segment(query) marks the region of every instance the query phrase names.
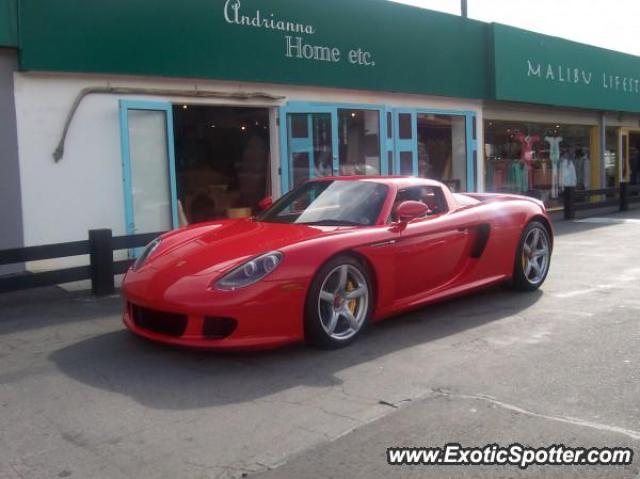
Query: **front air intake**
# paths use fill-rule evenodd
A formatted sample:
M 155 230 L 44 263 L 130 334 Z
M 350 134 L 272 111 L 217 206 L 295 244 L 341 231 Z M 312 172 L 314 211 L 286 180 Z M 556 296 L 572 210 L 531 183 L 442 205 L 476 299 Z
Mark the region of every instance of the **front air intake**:
M 187 315 L 159 311 L 146 308 L 134 304 L 130 304 L 130 309 L 132 318 L 136 326 L 163 335 L 175 337 L 179 337 L 183 335 L 186 329 L 188 320 Z
M 223 339 L 231 335 L 235 330 L 237 326 L 237 321 L 231 318 L 205 317 L 203 325 L 203 336 L 208 339 Z

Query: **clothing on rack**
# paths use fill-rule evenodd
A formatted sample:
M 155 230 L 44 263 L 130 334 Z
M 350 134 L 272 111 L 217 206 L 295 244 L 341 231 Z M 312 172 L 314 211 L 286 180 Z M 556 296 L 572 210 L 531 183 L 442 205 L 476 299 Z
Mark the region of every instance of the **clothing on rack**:
M 559 187 L 561 191 L 566 187 L 575 187 L 577 184 L 577 176 L 575 167 L 574 162 L 570 159 L 565 157 L 560 161 L 559 170 Z
M 590 159 L 585 153 L 575 158 L 575 163 L 577 182 L 578 185 L 582 185 L 585 189 L 589 189 L 591 182 L 590 176 L 591 174 Z
M 522 149 L 521 158 L 524 164 L 526 170 L 527 178 L 527 185 L 533 183 L 533 171 L 532 166 L 533 156 L 533 148 L 535 144 L 540 141 L 540 137 L 537 135 L 526 135 L 521 132 L 516 135 L 516 139 L 522 144 Z
M 516 161 L 509 166 L 507 178 L 508 183 L 514 188 L 515 192 L 525 192 L 529 190 L 529 173 L 525 165 L 521 161 Z
M 560 160 L 560 144 L 564 138 L 559 136 L 555 137 L 546 136 L 545 141 L 549 144 L 550 154 L 550 160 L 557 162 Z
M 556 137 L 549 137 L 545 137 L 545 141 L 549 144 L 550 154 L 550 158 L 552 166 L 552 179 L 551 198 L 558 198 L 558 165 L 560 158 L 560 144 L 563 140 L 563 137 L 558 136 Z

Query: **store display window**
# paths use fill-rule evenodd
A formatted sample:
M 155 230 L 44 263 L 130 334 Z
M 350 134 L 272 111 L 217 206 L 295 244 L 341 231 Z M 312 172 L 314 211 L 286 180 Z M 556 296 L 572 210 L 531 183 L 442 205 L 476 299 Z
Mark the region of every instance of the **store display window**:
M 466 120 L 465 116 L 459 115 L 427 114 L 417 114 L 418 147 L 418 173 L 420 177 L 434 179 L 445 183 L 454 191 L 466 190 L 467 182 L 467 153 Z
M 270 194 L 270 155 L 269 110 L 264 108 L 246 108 L 188 105 L 173 105 L 178 205 L 184 222 L 190 224 L 226 218 L 248 217 L 258 212 L 258 202 Z
M 340 174 L 348 176 L 353 175 L 379 175 L 381 168 L 380 127 L 380 113 L 376 110 L 358 110 L 338 109 L 339 154 L 340 162 Z
M 513 193 L 530 196 L 543 200 L 548 207 L 561 206 L 563 189 L 569 186 L 588 190 L 591 186 L 591 126 L 499 121 L 485 120 L 485 189 L 490 192 Z

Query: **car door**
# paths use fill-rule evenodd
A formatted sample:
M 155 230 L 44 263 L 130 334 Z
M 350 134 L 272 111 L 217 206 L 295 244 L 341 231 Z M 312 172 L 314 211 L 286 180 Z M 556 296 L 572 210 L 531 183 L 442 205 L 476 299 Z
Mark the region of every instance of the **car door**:
M 440 188 L 428 186 L 441 200 L 439 210 L 432 209 L 430 215 L 411 221 L 399 234 L 395 246 L 395 301 L 402 301 L 421 296 L 431 291 L 436 291 L 449 283 L 460 273 L 468 258 L 468 246 L 470 239 L 469 230 L 460 227 L 459 220 L 448 212 L 448 206 Z

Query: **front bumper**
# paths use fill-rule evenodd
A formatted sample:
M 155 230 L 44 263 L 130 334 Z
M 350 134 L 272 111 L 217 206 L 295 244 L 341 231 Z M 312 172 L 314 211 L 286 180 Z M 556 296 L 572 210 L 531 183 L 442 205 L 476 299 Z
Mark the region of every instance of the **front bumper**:
M 182 301 L 145 295 L 143 291 L 125 284 L 123 291 L 126 301 L 123 316 L 124 325 L 135 334 L 154 341 L 177 346 L 211 350 L 247 350 L 268 349 L 303 340 L 303 319 L 306 288 L 300 283 L 271 283 L 265 282 L 242 290 L 224 292 L 207 290 L 200 295 L 192 295 Z M 231 326 L 223 328 L 215 327 L 212 335 L 211 324 Z M 145 317 L 141 311 L 147 312 Z

